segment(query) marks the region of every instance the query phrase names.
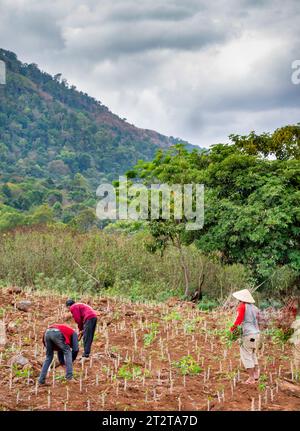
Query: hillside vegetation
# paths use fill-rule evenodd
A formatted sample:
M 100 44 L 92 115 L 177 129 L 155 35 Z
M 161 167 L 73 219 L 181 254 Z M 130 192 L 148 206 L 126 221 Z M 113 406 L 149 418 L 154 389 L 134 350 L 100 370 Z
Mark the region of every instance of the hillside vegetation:
M 152 160 L 158 147 L 166 148 L 179 140 L 172 137 L 166 137 L 154 131 L 137 128 L 111 112 L 99 101 L 78 90 L 67 82 L 59 73 L 53 76 L 40 70 L 36 64 L 25 64 L 19 61 L 14 53 L 0 49 L 0 59 L 6 63 L 7 75 L 7 84 L 0 87 L 0 184 L 6 186 L 0 192 L 0 201 L 10 208 L 1 207 L 1 214 L 9 212 L 10 216 L 4 215 L 4 225 L 9 228 L 15 225 L 35 223 L 53 217 L 67 223 L 71 222 L 76 216 L 86 217 L 92 226 L 95 221 L 89 209 L 95 205 L 95 190 L 101 182 L 108 182 L 115 179 L 136 163 L 139 159 Z M 24 213 L 30 217 L 23 218 Z

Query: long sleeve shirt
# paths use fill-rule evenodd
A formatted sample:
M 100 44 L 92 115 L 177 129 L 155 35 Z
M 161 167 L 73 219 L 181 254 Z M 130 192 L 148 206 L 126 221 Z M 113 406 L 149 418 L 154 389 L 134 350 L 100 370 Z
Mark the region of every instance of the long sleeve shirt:
M 75 303 L 70 307 L 70 311 L 72 314 L 74 319 L 78 326 L 79 331 L 82 331 L 84 323 L 89 319 L 97 317 L 97 315 L 96 311 L 92 309 L 89 305 L 81 303 Z
M 243 323 L 245 316 L 246 304 L 243 302 L 241 302 L 238 307 L 237 310 L 238 313 L 235 321 L 233 325 L 230 329 L 231 332 L 233 332 L 237 327 Z

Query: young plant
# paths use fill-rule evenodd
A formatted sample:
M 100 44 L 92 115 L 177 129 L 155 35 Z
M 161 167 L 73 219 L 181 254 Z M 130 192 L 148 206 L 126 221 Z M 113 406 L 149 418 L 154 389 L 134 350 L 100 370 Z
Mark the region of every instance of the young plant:
M 266 389 L 268 378 L 266 374 L 261 374 L 263 375 L 260 375 L 258 383 L 258 388 L 260 391 L 264 391 Z
M 174 310 L 171 312 L 165 316 L 164 316 L 163 320 L 168 321 L 178 321 L 182 320 L 182 316 L 181 315 L 178 311 Z
M 184 375 L 196 375 L 202 372 L 203 370 L 200 366 L 192 356 L 193 355 L 187 355 L 178 360 L 179 361 L 175 361 L 171 364 L 176 368 L 178 368 L 181 374 Z
M 145 333 L 143 338 L 144 340 L 144 345 L 145 347 L 149 347 L 154 341 L 156 338 L 159 331 L 158 332 L 159 324 L 154 322 L 149 325 L 149 327 L 150 331 L 146 334 Z
M 122 366 L 118 371 L 117 376 L 124 379 L 125 380 L 130 380 L 138 378 L 138 379 L 142 379 L 145 374 L 145 378 L 150 376 L 150 371 L 146 369 L 144 369 L 140 366 L 132 363 L 133 362 L 129 362 L 123 365 Z

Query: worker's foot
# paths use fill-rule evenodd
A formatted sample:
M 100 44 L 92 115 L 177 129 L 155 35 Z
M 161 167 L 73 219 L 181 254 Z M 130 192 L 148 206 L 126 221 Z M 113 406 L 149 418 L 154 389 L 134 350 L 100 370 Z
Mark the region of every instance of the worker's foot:
M 50 386 L 50 383 L 42 382 L 38 381 L 38 385 L 41 386 Z
M 82 355 L 81 359 L 80 357 L 80 362 L 86 362 L 89 358 L 89 356 Z
M 71 382 L 77 380 L 73 378 L 75 377 L 71 376 L 73 377 L 69 377 L 67 378 L 66 376 L 65 381 L 67 382 Z
M 259 380 L 260 374 L 260 370 L 258 370 L 254 372 L 254 378 L 255 380 Z
M 254 378 L 250 377 L 243 383 L 248 385 L 252 384 L 255 384 L 256 382 Z

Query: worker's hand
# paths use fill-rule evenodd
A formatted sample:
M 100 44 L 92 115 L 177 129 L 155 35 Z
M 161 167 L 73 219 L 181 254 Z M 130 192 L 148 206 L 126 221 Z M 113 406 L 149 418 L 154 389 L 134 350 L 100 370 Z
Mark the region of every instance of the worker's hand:
M 230 328 L 230 332 L 232 332 L 236 331 L 237 327 L 234 325 Z
M 72 318 L 72 314 L 70 312 L 66 312 L 63 316 L 64 320 L 67 321 L 65 320 L 70 320 Z

